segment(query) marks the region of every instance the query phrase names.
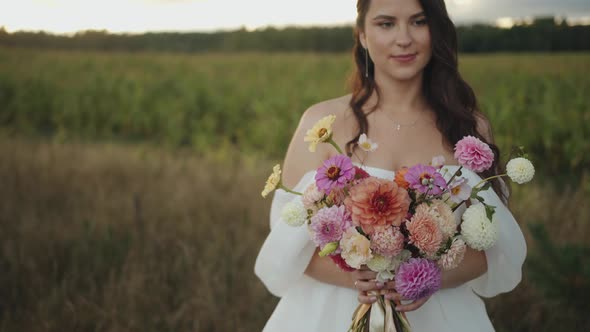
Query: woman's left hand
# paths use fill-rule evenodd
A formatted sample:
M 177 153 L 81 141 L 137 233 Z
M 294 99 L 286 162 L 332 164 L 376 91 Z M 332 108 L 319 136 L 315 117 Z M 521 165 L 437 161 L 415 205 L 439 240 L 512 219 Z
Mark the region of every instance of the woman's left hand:
M 401 300 L 405 300 L 400 294 L 394 291 L 390 291 L 389 293 L 385 294 L 385 298 L 392 300 L 399 304 L 395 307 L 395 311 L 405 312 L 412 311 L 416 310 L 426 303 L 431 296 L 424 297 L 416 300 L 410 303 L 405 304 L 401 304 Z

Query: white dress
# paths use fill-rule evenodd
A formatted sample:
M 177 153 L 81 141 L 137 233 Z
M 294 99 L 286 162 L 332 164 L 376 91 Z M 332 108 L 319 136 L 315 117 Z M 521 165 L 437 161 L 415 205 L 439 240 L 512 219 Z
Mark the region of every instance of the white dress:
M 306 268 L 314 252 L 315 246 L 311 240 L 306 227 L 291 227 L 280 220 L 280 211 L 285 204 L 297 196 L 278 190 L 275 194 L 272 202 L 270 224 L 271 230 L 260 251 L 255 264 L 255 272 L 271 293 L 281 298 L 263 331 L 272 332 L 302 331 L 345 332 L 349 328 L 353 312 L 358 305 L 357 291 L 320 282 L 304 274 Z M 499 237 L 495 246 L 486 251 L 488 271 L 480 277 L 455 288 L 439 290 L 420 308 L 407 314 L 413 332 L 432 331 L 446 331 L 453 332 L 470 331 L 494 331 L 482 300 L 479 296 L 490 297 L 513 290 L 521 280 L 521 269 L 526 256 L 526 244 L 521 230 L 510 212 L 493 191 L 490 189 L 481 193 L 487 204 L 495 206 L 499 225 Z M 394 172 L 384 169 L 362 166 L 372 176 L 393 180 Z M 314 181 L 315 171 L 310 171 L 304 175 L 294 189 L 301 192 Z M 471 187 L 482 179 L 471 171 L 463 169 L 463 177 L 467 178 Z M 459 167 L 447 165 L 451 174 Z

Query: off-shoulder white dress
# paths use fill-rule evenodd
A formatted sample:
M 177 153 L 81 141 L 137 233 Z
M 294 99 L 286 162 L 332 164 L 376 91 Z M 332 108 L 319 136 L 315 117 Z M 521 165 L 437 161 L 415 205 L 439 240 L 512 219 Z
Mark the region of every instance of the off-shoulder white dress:
M 310 331 L 347 331 L 351 321 L 352 314 L 358 304 L 357 291 L 320 282 L 307 276 L 304 272 L 315 250 L 306 227 L 290 227 L 279 219 L 282 206 L 297 196 L 280 190 L 275 193 L 272 202 L 270 224 L 271 230 L 260 251 L 255 264 L 255 272 L 271 293 L 281 298 L 264 329 L 266 332 Z M 514 289 L 521 280 L 521 269 L 526 256 L 526 244 L 521 230 L 510 212 L 491 189 L 479 194 L 485 199 L 486 203 L 497 207 L 496 211 L 499 224 L 499 237 L 495 246 L 486 251 L 488 268 L 486 273 L 480 277 L 455 288 L 439 290 L 418 310 L 406 313 L 414 332 L 439 331 L 459 332 L 494 331 L 481 297 L 491 297 Z M 388 170 L 363 166 L 366 171 L 373 176 L 389 179 L 393 179 L 394 173 Z M 315 171 L 310 171 L 304 175 L 294 189 L 301 192 L 314 181 Z M 468 170 L 463 170 L 463 175 L 472 187 L 482 179 L 478 175 Z M 452 174 L 458 166 L 445 166 Z

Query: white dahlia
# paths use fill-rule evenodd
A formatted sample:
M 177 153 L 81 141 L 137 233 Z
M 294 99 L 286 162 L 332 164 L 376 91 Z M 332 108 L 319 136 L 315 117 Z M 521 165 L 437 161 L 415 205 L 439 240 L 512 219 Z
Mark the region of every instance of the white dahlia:
M 511 180 L 519 184 L 522 184 L 531 181 L 535 173 L 534 165 L 527 159 L 520 157 L 511 160 L 507 163 L 506 168 L 507 174 Z
M 281 217 L 283 221 L 287 224 L 291 226 L 296 227 L 300 226 L 304 224 L 308 216 L 307 211 L 302 202 L 300 198 L 296 198 L 284 206 L 281 212 Z
M 467 208 L 462 217 L 463 221 L 461 225 L 461 233 L 467 245 L 472 248 L 478 250 L 486 250 L 492 247 L 496 242 L 498 235 L 498 224 L 494 216 L 490 222 L 486 214 L 486 210 L 484 204 L 478 203 Z

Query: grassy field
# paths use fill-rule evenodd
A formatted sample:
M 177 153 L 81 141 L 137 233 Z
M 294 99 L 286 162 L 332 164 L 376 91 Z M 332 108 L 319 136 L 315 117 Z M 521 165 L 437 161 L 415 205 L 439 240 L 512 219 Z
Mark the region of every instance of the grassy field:
M 0 145 L 3 161 L 0 165 L 0 265 L 1 331 L 259 331 L 277 302 L 252 273 L 255 257 L 268 231 L 269 200 L 260 199 L 258 193 L 272 163 L 234 157 L 223 160 L 197 158 L 190 151 L 108 145 L 52 144 L 21 141 L 3 141 Z M 545 224 L 556 243 L 582 244 L 590 237 L 590 207 L 582 205 L 590 196 L 582 190 L 560 193 L 534 182 L 525 188 L 515 188 L 512 201 L 514 213 L 525 232 L 531 255 L 539 254 L 528 230 L 530 224 Z M 487 301 L 488 309 L 498 331 L 548 331 L 566 326 L 575 331 L 588 322 L 570 300 L 563 302 L 558 298 L 549 298 L 527 278 L 529 269 L 525 269 L 525 280 L 514 292 Z M 584 290 L 573 279 L 563 291 Z
M 258 154 L 268 158 L 280 159 L 302 112 L 314 103 L 346 93 L 346 80 L 351 70 L 349 54 L 237 54 L 179 55 L 111 53 L 46 52 L 0 48 L 0 132 L 10 136 L 41 136 L 56 141 L 84 141 L 149 142 L 174 147 L 190 146 L 196 152 L 239 149 L 250 154 Z M 466 55 L 461 57 L 461 71 L 478 95 L 481 106 L 493 123 L 498 144 L 507 153 L 514 144 L 526 146 L 535 160 L 544 160 L 537 166 L 546 174 L 565 174 L 564 168 L 581 175 L 590 161 L 590 115 L 587 95 L 590 90 L 590 55 L 586 53 L 553 55 L 533 54 Z
M 262 200 L 258 195 L 272 165 L 283 157 L 287 143 L 301 113 L 314 102 L 346 93 L 344 82 L 350 69 L 348 55 L 280 54 L 187 55 L 38 52 L 34 50 L 0 49 L 0 278 L 0 331 L 259 331 L 277 302 L 253 274 L 254 261 L 268 230 L 269 200 Z M 588 180 L 590 159 L 590 106 L 588 101 L 590 58 L 589 54 L 519 55 L 500 54 L 462 57 L 461 70 L 474 87 L 495 128 L 496 138 L 506 153 L 512 144 L 526 145 L 540 171 L 535 181 L 526 187 L 513 187 L 511 207 L 527 238 L 529 252 L 523 281 L 515 291 L 485 301 L 497 331 L 590 330 L 587 301 L 582 297 L 590 287 L 585 252 L 590 231 L 590 185 Z M 543 224 L 557 247 L 548 255 L 542 250 L 547 246 L 534 240 L 529 227 Z M 555 266 L 556 281 L 548 287 L 538 280 L 539 272 L 534 268 L 539 261 Z M 549 180 L 547 173 L 560 180 L 565 173 L 568 183 Z M 571 253 L 565 263 L 560 254 Z

